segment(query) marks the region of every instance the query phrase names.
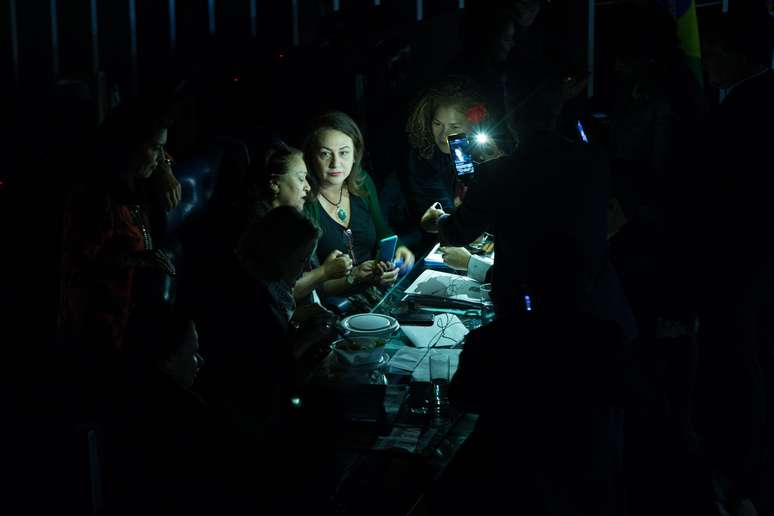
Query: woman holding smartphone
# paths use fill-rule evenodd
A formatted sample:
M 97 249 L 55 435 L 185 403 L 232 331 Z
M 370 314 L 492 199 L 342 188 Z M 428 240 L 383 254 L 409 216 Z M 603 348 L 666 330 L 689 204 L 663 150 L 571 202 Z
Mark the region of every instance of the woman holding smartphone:
M 254 219 L 263 217 L 273 209 L 283 206 L 290 206 L 302 212 L 306 203 L 312 201 L 311 190 L 308 179 L 308 170 L 301 150 L 289 146 L 280 140 L 272 141 L 265 152 L 262 160 L 254 160 L 249 171 L 248 199 L 244 214 L 240 217 L 246 223 Z M 309 298 L 312 293 L 326 282 L 344 279 L 352 270 L 352 261 L 349 255 L 338 250 L 332 250 L 320 260 L 313 256 L 307 271 L 296 282 L 293 293 L 296 301 L 301 302 Z
M 313 120 L 307 133 L 304 146 L 304 158 L 311 171 L 312 202 L 307 204 L 305 212 L 323 231 L 316 250 L 319 259 L 336 250 L 351 256 L 354 267 L 345 278 L 325 282 L 322 288 L 323 294 L 336 295 L 355 293 L 363 286 L 388 286 L 396 281 L 400 267 L 409 268 L 414 262 L 414 254 L 406 247 L 399 244 L 396 250 L 394 263 L 374 260 L 378 252 L 378 244 L 381 239 L 395 234 L 384 220 L 375 186 L 369 175 L 361 169 L 364 147 L 363 136 L 357 124 L 347 115 L 341 112 L 328 112 Z
M 462 80 L 452 80 L 429 89 L 420 97 L 408 119 L 406 129 L 408 136 L 409 150 L 401 180 L 409 205 L 413 220 L 417 220 L 428 206 L 438 201 L 446 212 L 451 212 L 461 201 L 456 172 L 447 137 L 454 134 L 464 133 L 470 137 L 475 124 L 481 121 L 486 115 L 483 98 Z

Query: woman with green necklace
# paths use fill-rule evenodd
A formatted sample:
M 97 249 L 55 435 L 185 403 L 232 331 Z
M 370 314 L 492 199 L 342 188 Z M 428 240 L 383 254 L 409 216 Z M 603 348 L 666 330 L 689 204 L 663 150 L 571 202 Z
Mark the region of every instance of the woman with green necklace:
M 414 264 L 414 255 L 406 246 L 398 245 L 394 264 L 374 260 L 380 239 L 394 234 L 384 220 L 373 181 L 360 167 L 364 149 L 362 133 L 355 122 L 347 115 L 341 112 L 330 112 L 317 117 L 312 123 L 305 139 L 304 158 L 311 171 L 312 202 L 307 204 L 304 212 L 322 229 L 322 236 L 318 242 L 317 255 L 323 258 L 333 251 L 338 250 L 351 256 L 354 267 L 348 276 L 339 280 L 332 280 L 324 284 L 322 289 L 325 295 L 338 295 L 356 292 L 362 285 L 388 286 L 396 281 L 401 266 L 404 270 Z

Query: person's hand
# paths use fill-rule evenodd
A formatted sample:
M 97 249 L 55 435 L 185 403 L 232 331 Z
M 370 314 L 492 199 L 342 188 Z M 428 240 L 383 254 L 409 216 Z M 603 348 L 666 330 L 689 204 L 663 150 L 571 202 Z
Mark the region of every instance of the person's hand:
M 177 207 L 181 201 L 182 193 L 181 185 L 172 172 L 171 167 L 171 159 L 165 158 L 154 171 L 149 180 L 152 194 L 164 209 L 168 211 Z
M 372 284 L 377 284 L 383 270 L 380 268 L 375 260 L 368 260 L 353 268 L 350 273 L 352 275 L 355 284 L 367 283 Z
M 335 250 L 330 253 L 321 266 L 326 279 L 335 279 L 344 277 L 352 270 L 352 262 L 351 257 L 338 250 Z
M 401 246 L 397 248 L 395 255 L 396 262 L 401 262 L 400 267 L 401 270 L 406 270 L 410 268 L 415 262 L 415 257 L 413 253 L 405 246 Z
M 148 251 L 143 251 L 135 254 L 130 261 L 132 265 L 140 267 L 155 269 L 160 270 L 173 277 L 177 274 L 173 263 L 170 257 L 161 249 L 155 249 Z
M 437 233 L 439 230 L 439 220 L 445 213 L 438 202 L 436 203 L 428 209 L 423 215 L 421 219 L 420 225 L 423 230 L 429 233 Z
M 379 262 L 377 267 L 381 272 L 378 277 L 377 285 L 382 286 L 388 286 L 394 283 L 398 276 L 400 269 L 394 266 L 390 263 L 384 262 Z
M 469 266 L 469 262 L 471 257 L 471 253 L 463 247 L 439 247 L 439 251 L 442 255 L 444 262 L 451 268 L 459 270 L 467 270 Z

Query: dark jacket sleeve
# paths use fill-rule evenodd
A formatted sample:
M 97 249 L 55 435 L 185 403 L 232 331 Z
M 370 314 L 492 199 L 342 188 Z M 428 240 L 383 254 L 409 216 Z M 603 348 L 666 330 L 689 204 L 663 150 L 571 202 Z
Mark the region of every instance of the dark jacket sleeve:
M 486 231 L 494 233 L 495 216 L 497 212 L 499 195 L 497 195 L 499 170 L 507 166 L 508 160 L 501 159 L 482 164 L 474 180 L 467 191 L 463 204 L 458 207 L 456 211 L 441 221 L 440 226 L 440 239 L 442 243 L 457 246 L 465 245 L 473 241 Z
M 489 380 L 495 373 L 490 359 L 491 355 L 490 337 L 491 329 L 485 327 L 474 331 L 467 336 L 464 349 L 461 354 L 458 367 L 450 382 L 449 393 L 450 402 L 459 410 L 474 413 L 481 413 L 484 402 L 492 391 Z
M 440 203 L 445 211 L 450 212 L 454 211 L 453 192 L 449 187 L 453 187 L 453 182 L 445 180 L 442 172 L 435 170 L 433 161 L 421 159 L 415 151 L 411 151 L 408 156 L 406 164 L 407 168 L 404 181 L 407 199 L 413 217 L 418 221 L 422 214 L 432 205 L 436 202 Z

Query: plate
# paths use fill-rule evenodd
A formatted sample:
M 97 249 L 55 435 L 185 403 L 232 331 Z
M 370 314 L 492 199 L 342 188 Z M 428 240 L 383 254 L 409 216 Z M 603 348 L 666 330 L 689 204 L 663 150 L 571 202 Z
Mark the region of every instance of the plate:
M 400 326 L 395 318 L 381 314 L 369 314 L 357 314 L 347 317 L 341 321 L 341 326 L 345 333 L 351 336 L 388 336 L 395 332 Z

